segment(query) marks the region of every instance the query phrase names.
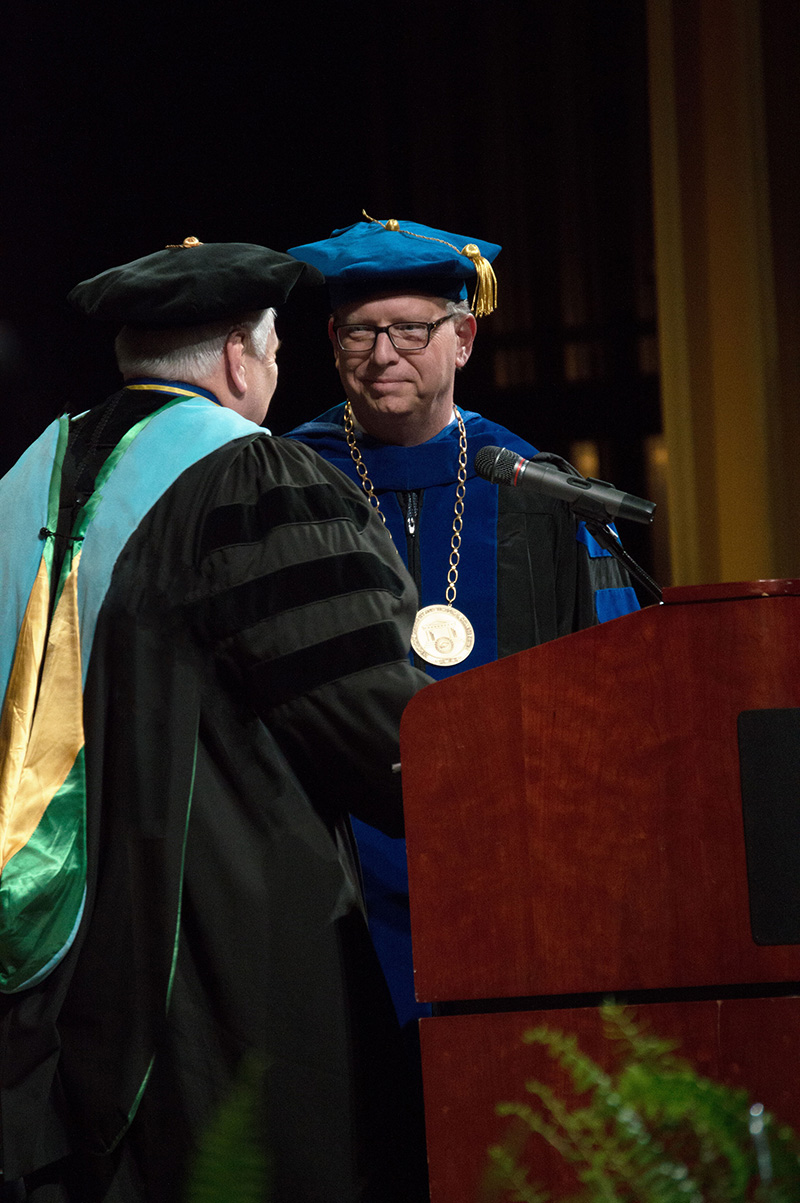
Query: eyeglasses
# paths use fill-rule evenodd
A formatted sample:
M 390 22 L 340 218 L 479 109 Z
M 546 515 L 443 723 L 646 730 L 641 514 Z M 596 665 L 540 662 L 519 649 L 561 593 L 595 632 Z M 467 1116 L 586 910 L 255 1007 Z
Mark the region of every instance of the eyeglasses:
M 380 334 L 386 333 L 395 349 L 403 351 L 418 351 L 427 347 L 433 332 L 446 321 L 457 315 L 448 314 L 433 322 L 399 322 L 380 327 L 360 324 L 345 324 L 334 327 L 340 349 L 346 352 L 367 352 L 373 349 Z

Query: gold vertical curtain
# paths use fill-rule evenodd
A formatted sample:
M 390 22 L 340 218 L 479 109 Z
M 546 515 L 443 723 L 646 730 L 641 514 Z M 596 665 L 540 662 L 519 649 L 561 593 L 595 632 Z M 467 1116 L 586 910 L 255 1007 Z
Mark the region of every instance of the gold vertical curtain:
M 776 287 L 775 267 L 790 231 L 777 217 L 770 198 L 783 162 L 769 153 L 769 123 L 786 121 L 786 112 L 765 105 L 765 75 L 781 67 L 773 61 L 775 9 L 770 11 L 770 52 L 765 56 L 761 22 L 767 11 L 754 0 L 648 0 L 648 25 L 655 236 L 663 418 L 668 447 L 673 576 L 674 583 L 800 576 L 800 557 L 789 482 L 798 452 L 797 398 L 790 386 L 787 356 L 781 357 L 781 310 L 787 301 L 786 291 Z

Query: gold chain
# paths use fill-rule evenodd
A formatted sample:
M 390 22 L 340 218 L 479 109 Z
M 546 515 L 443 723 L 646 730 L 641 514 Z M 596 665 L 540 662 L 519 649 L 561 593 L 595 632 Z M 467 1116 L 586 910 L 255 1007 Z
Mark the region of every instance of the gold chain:
M 459 429 L 459 461 L 453 526 L 446 595 L 447 606 L 453 607 L 456 597 L 456 586 L 458 578 L 458 567 L 460 559 L 461 534 L 463 527 L 463 521 L 467 458 L 467 440 L 465 426 L 460 412 L 455 408 Z
M 344 414 L 344 424 L 347 444 L 362 486 L 368 498 L 370 504 L 376 511 L 391 537 L 391 532 L 386 525 L 386 519 L 379 505 L 379 500 L 374 491 L 374 487 L 369 477 L 356 441 L 354 426 L 354 417 L 351 405 L 348 399 L 345 405 Z
M 451 608 L 455 604 L 464 509 L 465 488 L 467 476 L 467 436 L 464 422 L 460 411 L 454 407 L 459 430 L 459 457 L 452 537 L 447 578 L 446 603 Z M 348 400 L 344 410 L 344 425 L 347 444 L 362 487 L 370 503 L 374 507 L 391 537 L 391 532 L 386 524 L 385 516 L 380 508 L 379 501 L 369 476 L 356 440 L 352 407 Z

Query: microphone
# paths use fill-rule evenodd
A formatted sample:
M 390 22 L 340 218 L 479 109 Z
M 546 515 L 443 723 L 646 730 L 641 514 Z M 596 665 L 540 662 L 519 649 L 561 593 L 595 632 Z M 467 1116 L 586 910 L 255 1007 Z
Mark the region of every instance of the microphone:
M 580 476 L 563 460 L 566 472 L 552 463 L 535 462 L 539 457 L 528 459 L 508 449 L 485 445 L 476 452 L 474 466 L 477 474 L 493 483 L 528 489 L 565 501 L 577 516 L 607 523 L 617 518 L 625 518 L 642 523 L 652 523 L 655 503 L 618 490 L 607 483 Z

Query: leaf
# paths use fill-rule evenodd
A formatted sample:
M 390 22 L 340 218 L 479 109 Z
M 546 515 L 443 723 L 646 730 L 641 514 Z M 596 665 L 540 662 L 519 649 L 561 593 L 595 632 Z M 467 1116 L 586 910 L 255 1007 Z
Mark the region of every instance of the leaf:
M 188 1203 L 266 1203 L 271 1195 L 272 1158 L 265 1146 L 266 1120 L 265 1114 L 264 1087 L 268 1066 L 266 1057 L 253 1053 L 243 1059 L 228 1095 L 220 1106 L 201 1139 L 190 1169 L 186 1199 Z
M 512 1117 L 527 1130 L 529 1140 L 544 1139 L 575 1169 L 583 1190 L 561 1203 L 795 1203 L 800 1197 L 800 1141 L 791 1129 L 776 1126 L 765 1112 L 765 1123 L 773 1169 L 773 1182 L 762 1183 L 748 1126 L 749 1105 L 746 1091 L 706 1079 L 676 1053 L 677 1045 L 647 1031 L 631 1008 L 605 1003 L 601 1009 L 606 1038 L 613 1043 L 617 1070 L 612 1076 L 580 1050 L 575 1035 L 539 1026 L 525 1033 L 524 1043 L 540 1045 L 568 1074 L 577 1093 L 586 1099 L 571 1110 L 549 1085 L 533 1079 L 524 1084 L 532 1103 L 501 1103 L 496 1113 Z M 507 1203 L 525 1203 L 543 1188 L 531 1184 L 522 1161 L 526 1147 L 518 1137 L 492 1149 L 492 1159 L 505 1175 Z

